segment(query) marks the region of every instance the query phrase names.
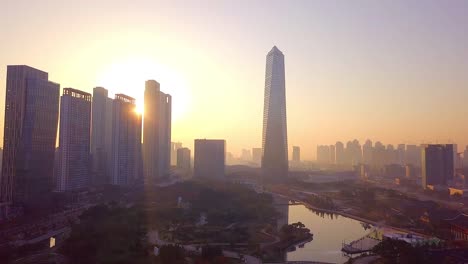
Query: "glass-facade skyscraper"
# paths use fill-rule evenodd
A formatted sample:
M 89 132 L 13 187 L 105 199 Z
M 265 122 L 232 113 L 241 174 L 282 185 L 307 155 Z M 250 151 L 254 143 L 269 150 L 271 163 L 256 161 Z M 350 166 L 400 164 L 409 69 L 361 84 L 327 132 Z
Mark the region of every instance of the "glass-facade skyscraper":
M 262 148 L 262 168 L 265 179 L 286 177 L 288 173 L 288 153 L 287 132 L 286 109 L 285 82 L 285 76 L 284 55 L 275 45 L 267 55 L 266 62 L 264 105 L 263 127 Z
M 112 166 L 111 170 L 112 178 L 112 184 L 119 185 L 127 185 L 136 182 L 141 174 L 141 136 L 142 122 L 141 115 L 135 112 L 136 106 L 135 99 L 123 94 L 117 94 L 114 98 L 112 132 Z
M 58 165 L 59 171 L 57 175 L 56 190 L 61 192 L 80 189 L 88 187 L 91 181 L 90 174 L 90 149 L 91 115 L 91 107 L 92 97 L 90 93 L 71 88 L 65 88 L 61 97 L 60 110 L 59 148 L 59 156 Z
M 35 201 L 44 194 L 52 190 L 52 182 L 59 107 L 59 84 L 48 81 L 48 73 L 23 65 L 7 66 L 6 100 L 5 107 L 4 143 L 2 170 L 0 181 L 0 203 L 10 204 L 18 202 Z

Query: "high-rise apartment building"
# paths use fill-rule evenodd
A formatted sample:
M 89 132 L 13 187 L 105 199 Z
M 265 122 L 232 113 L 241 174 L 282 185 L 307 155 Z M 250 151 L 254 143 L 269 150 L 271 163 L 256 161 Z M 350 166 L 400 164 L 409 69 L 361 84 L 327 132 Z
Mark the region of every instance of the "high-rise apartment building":
M 335 145 L 331 145 L 329 146 L 330 158 L 330 164 L 336 164 L 336 154 Z
M 300 147 L 298 146 L 293 146 L 292 159 L 292 161 L 296 163 L 300 162 Z
M 177 168 L 183 170 L 187 172 L 191 170 L 191 153 L 190 149 L 186 148 L 179 148 L 177 151 Z
M 60 110 L 59 148 L 59 160 L 56 187 L 57 191 L 66 191 L 79 189 L 88 187 L 90 183 L 90 161 L 91 105 L 92 98 L 91 94 L 72 88 L 65 88 L 61 97 Z
M 224 179 L 225 173 L 225 140 L 216 140 L 200 139 L 196 139 L 194 144 L 195 148 L 194 155 L 194 177 L 200 178 L 219 179 L 217 180 Z
M 422 145 L 421 157 L 422 161 L 421 167 L 422 175 L 422 187 L 427 189 L 427 185 L 447 185 L 448 181 L 453 179 L 454 175 L 453 144 L 430 144 L 428 145 Z
M 7 66 L 6 87 L 3 154 L 2 171 L 0 181 L 0 203 L 9 204 L 19 202 L 33 201 L 42 194 L 52 191 L 54 159 L 58 118 L 60 89 L 59 84 L 48 81 L 48 73 L 23 65 Z
M 286 110 L 285 81 L 285 76 L 284 55 L 275 45 L 267 55 L 266 62 L 264 105 L 263 127 L 262 148 L 262 169 L 265 178 L 277 178 L 286 177 L 288 173 L 288 150 L 287 133 Z
M 404 144 L 398 144 L 396 151 L 397 152 L 396 157 L 397 158 L 396 163 L 400 165 L 404 165 L 405 164 L 406 154 L 406 145 Z
M 335 150 L 336 164 L 339 165 L 344 165 L 346 160 L 345 154 L 344 145 L 342 142 L 338 141 L 335 145 Z
M 317 146 L 317 163 L 320 164 L 329 164 L 330 162 L 330 149 L 328 145 L 321 145 Z
M 148 80 L 145 85 L 144 103 L 143 140 L 143 156 L 144 178 L 147 183 L 152 183 L 156 178 L 161 177 L 165 174 L 169 173 L 170 166 L 171 140 L 171 107 L 172 101 L 171 96 L 160 91 L 160 84 L 153 80 Z
M 362 161 L 362 151 L 361 146 L 358 140 L 356 139 L 352 141 L 348 141 L 347 144 L 345 152 L 345 164 L 350 165 L 354 166 L 360 164 Z
M 362 147 L 363 157 L 363 163 L 367 165 L 371 165 L 372 164 L 373 156 L 373 145 L 372 141 L 368 139 L 364 144 Z
M 171 166 L 173 166 L 177 165 L 177 153 L 178 149 L 182 148 L 182 143 L 178 142 L 171 142 Z
M 108 90 L 101 87 L 96 87 L 93 89 L 92 110 L 91 150 L 92 159 L 92 184 L 102 184 L 111 182 L 110 177 L 111 152 L 112 140 L 112 115 L 113 99 L 108 97 Z
M 123 94 L 116 94 L 114 101 L 113 111 L 112 134 L 112 163 L 111 174 L 112 184 L 117 185 L 126 185 L 137 182 L 140 177 L 142 168 L 141 155 L 141 131 L 142 123 L 141 115 L 136 112 L 136 108 L 135 99 Z
M 406 148 L 406 155 L 405 159 L 407 164 L 411 164 L 415 166 L 420 167 L 421 165 L 421 147 L 416 145 L 407 145 Z

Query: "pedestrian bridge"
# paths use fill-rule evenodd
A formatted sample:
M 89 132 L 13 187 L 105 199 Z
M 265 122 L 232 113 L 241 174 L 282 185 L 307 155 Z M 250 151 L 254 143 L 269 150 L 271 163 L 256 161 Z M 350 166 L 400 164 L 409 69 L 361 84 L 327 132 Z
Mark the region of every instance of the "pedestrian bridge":
M 375 228 L 373 228 L 370 233 L 348 244 L 343 243 L 342 251 L 348 254 L 354 254 L 366 252 L 371 251 L 373 247 L 380 243 L 382 241 L 379 239 L 378 230 Z

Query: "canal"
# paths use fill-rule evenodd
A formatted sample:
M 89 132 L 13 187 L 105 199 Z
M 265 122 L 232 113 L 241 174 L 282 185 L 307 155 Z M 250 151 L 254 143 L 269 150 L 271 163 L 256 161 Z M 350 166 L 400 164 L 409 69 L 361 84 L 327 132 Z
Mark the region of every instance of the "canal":
M 311 210 L 302 205 L 294 205 L 287 208 L 283 208 L 283 212 L 287 209 L 288 223 L 302 222 L 306 227 L 310 229 L 314 236 L 313 240 L 302 246 L 297 246 L 295 250 L 287 253 L 286 257 L 288 261 L 313 261 L 333 263 L 343 263 L 347 261 L 348 257 L 344 256 L 341 250 L 343 241 L 348 243 L 365 235 L 370 231 L 368 226 L 356 220 L 335 214 L 327 214 Z

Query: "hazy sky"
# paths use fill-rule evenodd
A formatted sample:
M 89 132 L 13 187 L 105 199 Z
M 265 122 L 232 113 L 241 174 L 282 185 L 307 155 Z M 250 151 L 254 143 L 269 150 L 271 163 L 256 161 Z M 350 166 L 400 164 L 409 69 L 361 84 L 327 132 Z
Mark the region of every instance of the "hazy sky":
M 173 95 L 173 118 L 172 139 L 193 148 L 193 138 L 221 138 L 227 140 L 228 151 L 238 154 L 241 149 L 261 146 L 265 61 L 266 54 L 274 44 L 285 53 L 288 132 L 289 146 L 300 145 L 304 158 L 315 158 L 316 144 L 331 144 L 338 140 L 344 141 L 356 138 L 362 142 L 367 138 L 382 141 L 386 144 L 454 141 L 462 145 L 468 145 L 468 1 L 377 1 L 373 0 L 363 1 L 192 1 L 44 0 L 0 0 L 0 109 L 4 109 L 6 64 L 26 64 L 48 72 L 50 80 L 60 83 L 62 88 L 71 87 L 91 92 L 93 87 L 101 85 L 116 93 L 124 93 L 142 100 L 145 79 L 159 80 L 163 91 Z

